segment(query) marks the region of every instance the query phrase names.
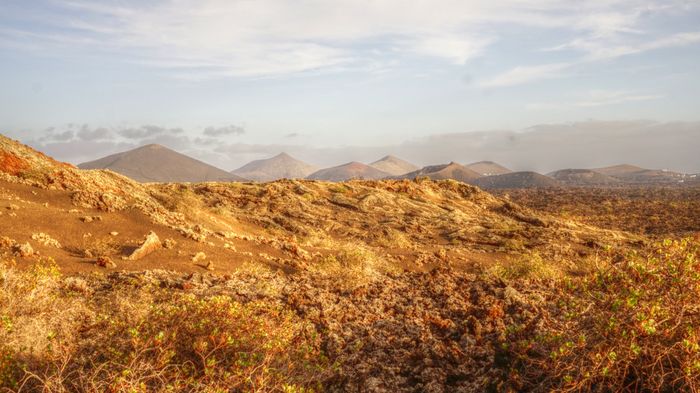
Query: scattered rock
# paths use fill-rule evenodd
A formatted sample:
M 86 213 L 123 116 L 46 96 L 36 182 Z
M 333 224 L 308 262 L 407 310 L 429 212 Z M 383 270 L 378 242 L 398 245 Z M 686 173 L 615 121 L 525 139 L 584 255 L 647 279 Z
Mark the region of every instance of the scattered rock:
M 177 244 L 177 243 L 174 239 L 168 238 L 163 242 L 163 247 L 166 249 L 173 249 Z
M 109 235 L 114 236 L 118 236 L 119 234 L 119 232 L 113 231 L 109 233 L 111 234 Z
M 108 257 L 104 256 L 97 258 L 96 265 L 100 267 L 111 269 L 113 269 L 117 267 L 116 263 L 112 261 L 112 259 Z
M 208 270 L 212 271 L 216 269 L 214 267 L 214 263 L 213 261 L 209 261 L 206 266 L 207 270 Z
M 0 249 L 8 249 L 12 248 L 15 244 L 16 242 L 8 237 L 3 236 L 1 237 L 0 238 Z
M 86 223 L 90 223 L 96 221 L 102 221 L 102 217 L 100 216 L 83 216 L 85 217 L 81 217 L 80 220 Z
M 35 253 L 35 252 L 29 243 L 24 243 L 26 244 L 15 244 L 13 248 L 13 252 L 15 256 L 22 257 L 30 257 L 36 254 Z
M 439 259 L 445 261 L 443 260 L 447 260 L 447 253 L 445 249 L 444 248 L 440 248 L 439 250 L 435 252 L 435 256 Z
M 195 263 L 197 263 L 206 259 L 206 254 L 203 252 L 197 252 L 192 258 L 192 262 Z
M 151 231 L 145 238 L 141 245 L 128 257 L 125 259 L 133 261 L 141 259 L 159 249 L 162 248 L 161 242 L 155 232 Z
M 9 210 L 18 210 L 20 209 L 18 205 L 12 204 L 11 204 L 6 208 Z
M 35 233 L 32 235 L 32 239 L 38 242 L 43 245 L 58 248 L 62 248 L 62 245 L 55 239 L 48 235 L 44 233 Z
M 64 286 L 68 289 L 77 292 L 86 293 L 93 292 L 89 285 L 87 281 L 81 278 L 75 277 L 68 277 L 63 280 Z

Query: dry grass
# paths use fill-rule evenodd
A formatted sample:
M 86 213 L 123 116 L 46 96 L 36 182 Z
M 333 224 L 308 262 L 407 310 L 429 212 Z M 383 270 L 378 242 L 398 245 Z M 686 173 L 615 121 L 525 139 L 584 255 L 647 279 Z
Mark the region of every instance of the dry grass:
M 86 258 L 93 258 L 111 256 L 115 255 L 121 251 L 121 245 L 117 241 L 110 237 L 105 237 L 97 238 L 91 236 L 83 239 L 82 244 L 79 250 L 77 250 L 80 255 Z
M 318 260 L 311 264 L 309 268 L 311 272 L 324 278 L 331 279 L 340 290 L 345 291 L 351 291 L 359 287 L 381 278 L 384 274 L 398 271 L 396 267 L 367 249 L 358 245 L 355 247 L 349 247 L 340 251 L 333 255 L 329 255 Z
M 537 253 L 530 253 L 519 256 L 515 259 L 504 262 L 500 262 L 490 266 L 485 271 L 486 276 L 493 276 L 507 281 L 527 279 L 546 280 L 560 279 L 566 272 L 566 268 L 560 264 L 545 259 Z
M 243 304 L 224 296 L 198 296 L 177 291 L 146 286 L 134 287 L 127 285 L 111 289 L 108 294 L 94 293 L 84 281 L 72 278 L 62 278 L 51 261 L 44 261 L 27 271 L 20 271 L 5 262 L 0 269 L 0 387 L 8 391 L 37 392 L 147 392 L 186 391 L 199 392 L 240 391 L 275 392 L 307 392 L 319 390 L 329 364 L 319 349 L 319 340 L 312 325 L 300 320 L 293 314 L 269 302 L 256 301 Z

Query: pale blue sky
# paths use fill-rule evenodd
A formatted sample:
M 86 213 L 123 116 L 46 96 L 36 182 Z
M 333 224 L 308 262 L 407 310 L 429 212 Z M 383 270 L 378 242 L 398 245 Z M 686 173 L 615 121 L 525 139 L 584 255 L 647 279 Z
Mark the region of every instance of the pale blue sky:
M 266 155 L 271 148 L 252 148 L 236 157 L 222 157 L 222 146 L 392 146 L 438 135 L 484 130 L 523 130 L 538 124 L 597 120 L 677 122 L 697 122 L 700 93 L 700 1 L 620 0 L 578 1 L 550 0 L 424 0 L 420 1 L 388 0 L 279 1 L 267 0 L 127 0 L 115 1 L 57 0 L 5 0 L 0 3 L 0 130 L 10 135 L 55 152 L 63 159 L 78 161 L 150 141 L 166 143 L 227 167 Z M 220 132 L 205 134 L 207 126 Z

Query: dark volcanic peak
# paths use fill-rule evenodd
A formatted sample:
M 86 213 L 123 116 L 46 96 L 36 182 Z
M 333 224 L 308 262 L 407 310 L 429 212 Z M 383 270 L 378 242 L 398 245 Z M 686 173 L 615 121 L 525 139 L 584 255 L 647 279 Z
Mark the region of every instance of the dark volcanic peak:
M 388 155 L 370 164 L 370 166 L 387 173 L 393 176 L 399 176 L 419 169 L 419 167 L 411 163 L 391 155 Z
M 567 185 L 576 186 L 599 185 L 608 185 L 617 184 L 622 181 L 614 177 L 602 174 L 593 170 L 585 169 L 564 169 L 547 174 L 547 175 Z
M 353 179 L 381 179 L 391 176 L 385 172 L 365 164 L 358 162 L 351 162 L 346 164 L 330 168 L 322 169 L 311 174 L 306 178 L 313 180 L 338 181 L 343 181 Z
M 149 144 L 132 150 L 112 155 L 93 161 L 80 164 L 79 169 L 108 169 L 141 182 L 194 182 L 217 181 L 241 181 L 245 179 L 180 153 L 158 144 Z
M 413 179 L 419 177 L 427 177 L 434 180 L 438 180 L 451 179 L 467 183 L 472 181 L 481 177 L 480 174 L 457 163 L 453 162 L 447 164 L 428 166 L 416 171 L 408 173 L 399 178 Z
M 283 152 L 275 156 L 267 159 L 255 160 L 233 171 L 233 174 L 249 179 L 257 181 L 271 181 L 281 179 L 305 178 L 310 174 L 316 171 L 317 167 L 296 159 L 286 153 Z
M 512 170 L 492 161 L 479 161 L 466 165 L 465 167 L 474 171 L 484 176 L 496 175 L 510 173 L 512 172 Z
M 485 189 L 505 189 L 528 188 L 544 188 L 559 187 L 563 185 L 556 180 L 538 173 L 529 171 L 524 171 L 520 172 L 515 172 L 499 175 L 480 177 L 471 183 Z

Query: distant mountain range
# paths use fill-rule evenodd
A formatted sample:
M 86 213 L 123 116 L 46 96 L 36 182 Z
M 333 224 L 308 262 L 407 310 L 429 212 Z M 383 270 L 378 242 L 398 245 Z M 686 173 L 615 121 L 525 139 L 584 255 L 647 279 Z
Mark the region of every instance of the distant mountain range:
M 419 167 L 411 163 L 391 155 L 388 155 L 368 165 L 389 174 L 389 175 L 393 176 L 399 176 L 419 169 Z
M 546 175 L 564 184 L 572 186 L 605 185 L 620 184 L 623 180 L 589 169 L 564 169 L 549 173 Z
M 526 171 L 514 172 L 498 175 L 481 177 L 471 182 L 472 184 L 485 189 L 500 189 L 523 188 L 542 188 L 561 187 L 563 184 L 552 178 L 535 172 Z
M 672 183 L 678 183 L 689 177 L 689 175 L 672 171 L 647 169 L 627 164 L 594 169 L 596 172 L 616 178 L 626 183 L 637 184 L 646 184 L 651 183 L 655 184 Z
M 479 161 L 466 165 L 466 168 L 470 169 L 478 173 L 483 176 L 488 176 L 504 174 L 513 172 L 511 170 L 499 164 L 492 161 Z
M 223 170 L 159 145 L 149 145 L 78 165 L 83 169 L 109 169 L 142 182 L 193 182 L 216 181 L 242 181 L 251 180 L 264 182 L 291 178 L 330 181 L 344 181 L 352 179 L 411 179 L 425 177 L 436 180 L 451 179 L 487 188 L 524 188 L 543 187 L 588 186 L 657 185 L 684 183 L 693 184 L 700 183 L 698 176 L 670 171 L 647 169 L 632 165 L 625 164 L 593 169 L 562 169 L 544 175 L 527 171 L 515 172 L 493 161 L 480 161 L 465 165 L 454 162 L 420 168 L 409 162 L 390 155 L 368 164 L 353 162 L 329 168 L 321 169 L 283 153 L 270 158 L 253 161 L 229 173 Z
M 103 158 L 78 165 L 80 169 L 108 169 L 126 176 L 140 182 L 193 182 L 216 181 L 244 181 L 245 179 L 210 165 L 157 144 L 150 144 L 128 151 L 108 156 Z
M 281 154 L 268 159 L 255 160 L 231 172 L 235 175 L 252 180 L 264 182 L 287 178 L 289 179 L 304 178 L 317 171 L 319 168 L 294 158 L 286 153 L 279 153 Z
M 389 173 L 385 172 L 363 163 L 357 162 L 351 162 L 346 164 L 330 168 L 322 169 L 311 174 L 306 178 L 313 180 L 336 181 L 343 181 L 353 179 L 381 179 L 389 177 Z
M 396 177 L 403 179 L 414 179 L 420 177 L 426 177 L 435 180 L 451 179 L 468 183 L 482 177 L 482 175 L 455 162 L 450 162 L 452 163 L 441 165 L 427 166 L 419 170 Z

